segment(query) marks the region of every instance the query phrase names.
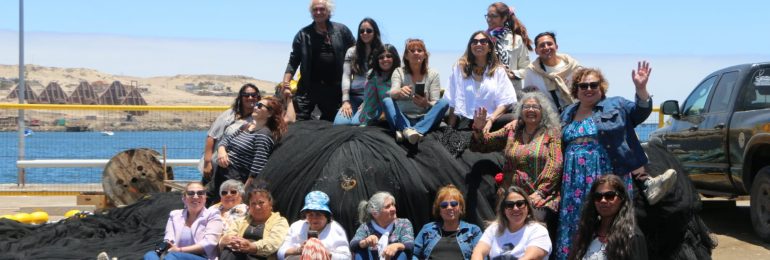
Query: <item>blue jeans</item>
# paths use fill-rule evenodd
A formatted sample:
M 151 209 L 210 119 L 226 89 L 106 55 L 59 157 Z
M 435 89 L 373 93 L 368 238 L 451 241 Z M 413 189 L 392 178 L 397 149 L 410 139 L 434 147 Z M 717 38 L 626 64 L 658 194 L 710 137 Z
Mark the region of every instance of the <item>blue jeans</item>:
M 374 250 L 363 249 L 356 251 L 353 252 L 353 259 L 358 260 L 377 260 L 379 259 L 379 255 L 378 251 Z M 390 259 L 403 260 L 407 260 L 408 258 L 407 254 L 403 251 L 399 251 L 395 256 Z
M 423 135 L 430 131 L 430 129 L 436 126 L 440 123 L 449 107 L 447 101 L 443 98 L 438 100 L 435 104 L 423 117 L 416 119 L 410 119 L 405 116 L 390 97 L 383 99 L 383 103 L 387 120 L 392 130 L 401 131 L 407 128 L 413 128 L 418 132 Z
M 336 115 L 333 124 L 336 125 L 360 125 L 359 119 L 360 113 L 359 108 L 362 104 L 364 100 L 363 95 L 350 95 L 349 100 L 353 114 L 350 118 L 348 118 L 342 115 L 342 110 L 340 109 Z
M 163 259 L 168 260 L 206 260 L 207 258 L 205 257 L 189 253 L 177 252 L 168 252 Z M 147 260 L 158 260 L 160 259 L 156 252 L 154 251 L 149 251 L 144 255 L 144 259 Z

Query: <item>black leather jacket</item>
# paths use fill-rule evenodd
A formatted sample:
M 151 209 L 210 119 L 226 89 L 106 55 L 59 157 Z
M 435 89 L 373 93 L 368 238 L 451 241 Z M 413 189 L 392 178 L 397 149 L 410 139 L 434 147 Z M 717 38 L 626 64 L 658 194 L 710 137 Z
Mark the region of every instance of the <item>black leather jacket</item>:
M 314 30 L 314 22 L 309 25 L 301 29 L 295 36 L 292 45 L 292 50 L 285 73 L 295 74 L 298 66 L 300 66 L 301 77 L 298 83 L 298 90 L 302 92 L 307 91 L 306 87 L 312 81 L 311 77 L 312 63 L 310 60 L 312 56 L 312 43 L 311 36 Z M 344 61 L 344 57 L 347 49 L 355 44 L 355 39 L 348 27 L 343 24 L 327 21 L 328 32 L 330 36 L 336 60 L 337 71 L 342 71 Z M 341 81 L 341 73 L 339 76 Z

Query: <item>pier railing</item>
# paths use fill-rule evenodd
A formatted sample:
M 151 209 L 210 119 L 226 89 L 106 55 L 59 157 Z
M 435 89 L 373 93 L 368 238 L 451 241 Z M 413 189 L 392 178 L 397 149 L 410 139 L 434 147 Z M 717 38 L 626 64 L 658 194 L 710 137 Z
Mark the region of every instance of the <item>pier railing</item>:
M 5 104 L 0 103 L 0 140 L 5 145 L 0 151 L 0 193 L 5 191 L 20 192 L 33 191 L 64 192 L 97 191 L 101 188 L 101 174 L 105 164 L 115 154 L 133 148 L 149 148 L 160 152 L 165 149 L 167 153 L 164 158 L 168 166 L 172 166 L 177 180 L 193 180 L 201 178 L 196 167 L 201 156 L 207 129 L 216 118 L 227 106 L 152 106 L 96 105 Z M 19 128 L 18 117 L 19 111 L 24 111 L 24 123 L 22 127 L 26 130 L 26 138 L 16 134 Z M 23 153 L 19 154 L 19 147 L 23 147 Z

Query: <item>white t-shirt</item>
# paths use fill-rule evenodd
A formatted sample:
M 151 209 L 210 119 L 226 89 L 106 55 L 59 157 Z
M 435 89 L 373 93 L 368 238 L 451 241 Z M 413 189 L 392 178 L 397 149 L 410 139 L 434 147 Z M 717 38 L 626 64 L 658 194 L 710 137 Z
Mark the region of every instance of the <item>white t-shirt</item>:
M 547 88 L 544 77 L 529 68 L 527 68 L 525 75 L 524 88 L 535 87 L 544 93 L 547 97 L 553 101 L 551 94 Z M 550 66 L 544 65 L 546 73 L 549 73 L 562 70 L 563 67 L 567 65 L 562 59 L 556 66 Z M 559 91 L 555 92 L 559 100 L 559 104 L 562 106 L 567 103 L 566 100 L 572 97 L 566 97 Z M 567 86 L 571 86 L 571 81 L 574 71 L 571 71 L 567 77 L 563 79 L 567 85 Z M 533 64 L 533 66 L 541 66 L 538 64 Z
M 507 228 L 501 236 L 496 236 L 498 224 L 494 223 L 485 229 L 480 241 L 489 244 L 491 248 L 489 254 L 489 259 L 502 255 L 511 255 L 517 258 L 523 257 L 526 249 L 533 246 L 543 249 L 547 253 L 546 260 L 551 251 L 552 246 L 547 229 L 541 224 L 531 222 L 512 234 Z

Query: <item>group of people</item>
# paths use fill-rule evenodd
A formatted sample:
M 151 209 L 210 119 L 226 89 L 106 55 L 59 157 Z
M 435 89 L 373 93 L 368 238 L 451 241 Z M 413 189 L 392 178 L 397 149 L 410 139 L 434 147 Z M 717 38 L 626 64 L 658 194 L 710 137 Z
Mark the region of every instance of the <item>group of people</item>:
M 395 46 L 382 43 L 378 23 L 369 17 L 359 22 L 357 39 L 345 25 L 330 21 L 335 6 L 331 0 L 311 0 L 309 8 L 313 22 L 296 33 L 278 97 L 262 97 L 255 85 L 244 84 L 230 109 L 217 118 L 208 135 L 202 168 L 205 186 L 199 183 L 188 185 L 184 195 L 186 210 L 171 214 L 166 238 L 174 244 L 168 252 L 187 252 L 211 258 L 215 250 L 223 260 L 249 256 L 285 258 L 308 254 L 321 258 L 450 258 L 575 259 L 646 259 L 645 238 L 636 224 L 633 201 L 636 195 L 647 205 L 655 205 L 673 185 L 677 175 L 672 169 L 653 178 L 643 168 L 648 162 L 634 129 L 652 112 L 652 99 L 646 85 L 652 70 L 648 62 L 641 61 L 632 72 L 636 100 L 607 96 L 609 84 L 600 70 L 582 67 L 574 58 L 559 52 L 554 32 L 539 33 L 532 41 L 512 8 L 501 2 L 490 5 L 485 16 L 489 28 L 472 33 L 464 53 L 452 68 L 447 89 L 441 90 L 439 72 L 429 67 L 429 53 L 422 39 L 408 39 L 401 56 Z M 342 227 L 333 221 L 326 194 L 316 190 L 307 195 L 300 221 L 289 226 L 286 219 L 273 211 L 270 192 L 254 184 L 276 144 L 286 134 L 288 122 L 311 119 L 316 106 L 322 120 L 333 121 L 335 125 L 373 125 L 386 120 L 398 140 L 416 144 L 442 122 L 455 129 L 472 131 L 470 150 L 478 152 L 502 152 L 506 160 L 497 192 L 497 219 L 482 232 L 478 226 L 460 220 L 466 208 L 461 189 L 450 185 L 438 190 L 432 212 L 439 221 L 426 224 L 415 237 L 410 221 L 396 217 L 395 198 L 386 192 L 377 193 L 359 206 L 361 226 L 349 241 Z M 289 83 L 297 70 L 302 73 L 296 94 L 289 91 Z M 246 196 L 249 207 L 234 205 L 235 196 Z M 529 54 L 533 47 L 538 58 L 530 63 Z M 246 215 L 239 221 L 221 219 Z M 214 204 L 217 208 L 203 209 L 203 205 Z M 236 181 L 241 188 L 231 189 Z M 243 187 L 253 191 L 243 194 Z

